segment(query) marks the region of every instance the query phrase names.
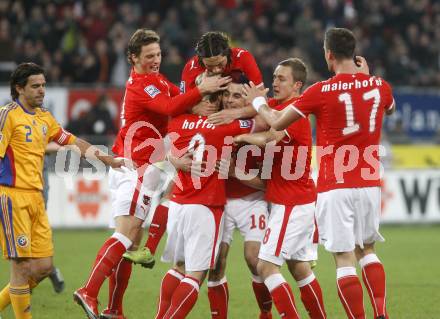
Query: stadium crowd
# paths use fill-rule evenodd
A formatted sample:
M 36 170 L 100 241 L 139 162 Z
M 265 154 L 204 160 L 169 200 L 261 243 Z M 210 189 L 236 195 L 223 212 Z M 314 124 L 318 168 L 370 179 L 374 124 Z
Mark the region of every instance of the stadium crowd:
M 158 31 L 162 36 L 162 46 L 165 57 L 161 70 L 174 82 L 178 83 L 184 63 L 194 52 L 193 44 L 200 35 L 209 30 L 222 30 L 230 34 L 235 46 L 243 47 L 253 52 L 262 71 L 265 81 L 271 81 L 273 65 L 287 56 L 301 56 L 311 68 L 309 83 L 328 77 L 322 56 L 322 37 L 325 29 L 334 25 L 351 28 L 360 40 L 358 51 L 366 57 L 374 73 L 386 77 L 393 85 L 436 86 L 440 84 L 440 2 L 433 0 L 389 0 L 379 1 L 357 0 L 316 0 L 304 1 L 236 0 L 128 1 L 103 0 L 89 1 L 74 0 L 66 1 L 29 0 L 25 1 L 1 0 L 0 5 L 0 43 L 3 48 L 12 48 L 0 52 L 0 81 L 5 81 L 16 63 L 23 61 L 32 61 L 42 65 L 48 72 L 48 82 L 53 83 L 97 83 L 123 86 L 129 70 L 125 55 L 126 45 L 130 36 L 137 27 L 144 26 Z

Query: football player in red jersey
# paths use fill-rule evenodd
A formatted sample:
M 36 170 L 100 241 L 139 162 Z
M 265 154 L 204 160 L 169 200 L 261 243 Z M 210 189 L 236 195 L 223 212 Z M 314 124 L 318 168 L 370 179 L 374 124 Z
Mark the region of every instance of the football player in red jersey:
M 226 181 L 226 191 L 227 201 L 224 209 L 225 223 L 223 236 L 221 240 L 219 255 L 215 270 L 209 271 L 208 284 L 208 295 L 213 319 L 227 319 L 229 294 L 228 283 L 225 274 L 227 258 L 234 231 L 237 227 L 244 239 L 244 256 L 249 269 L 252 275 L 252 285 L 255 296 L 260 309 L 260 318 L 271 318 L 272 299 L 269 292 L 257 272 L 258 254 L 265 230 L 268 216 L 268 210 L 263 191 L 246 185 L 240 182 L 236 177 L 230 176 Z M 247 105 L 242 93 L 243 84 L 248 82 L 247 78 L 240 72 L 241 76 L 232 76 L 237 80 L 233 80 L 221 95 L 223 109 L 243 108 Z M 237 156 L 242 163 L 238 164 L 247 171 L 258 169 L 259 164 L 256 157 L 249 156 L 237 149 Z M 236 169 L 232 169 L 233 174 Z
M 247 50 L 240 48 L 231 48 L 229 44 L 229 39 L 227 35 L 218 31 L 211 31 L 202 35 L 196 45 L 196 55 L 187 62 L 182 72 L 180 89 L 183 93 L 195 86 L 197 77 L 202 73 L 206 71 L 210 74 L 218 74 L 229 75 L 235 71 L 236 74 L 243 72 L 246 77 L 256 85 L 263 85 L 263 80 L 261 72 L 252 54 Z M 251 118 L 257 114 L 249 105 L 248 107 L 223 110 L 219 112 L 209 115 L 209 119 L 212 124 L 226 124 L 237 118 Z
M 221 158 L 228 157 L 232 151 L 232 136 L 252 131 L 255 127 L 254 120 L 237 120 L 227 125 L 213 125 L 207 122 L 207 117 L 193 114 L 184 114 L 170 120 L 168 133 L 177 133 L 178 138 L 172 143 L 175 145 L 174 156 L 191 151 L 195 160 L 199 162 L 204 161 L 207 165 L 202 177 L 198 174 L 194 174 L 194 169 L 188 172 L 179 171 L 178 176 L 181 186 L 175 186 L 172 193 L 167 227 L 168 235 L 166 247 L 162 257 L 163 261 L 173 262 L 174 267 L 165 274 L 161 284 L 159 302 L 156 318 L 185 318 L 194 306 L 198 297 L 199 290 L 208 270 L 214 267 L 223 230 L 223 207 L 226 202 L 225 179 L 219 177 L 215 169 L 215 162 Z
M 201 83 L 184 94 L 180 94 L 179 89 L 160 73 L 161 56 L 160 39 L 155 31 L 140 28 L 132 36 L 128 44 L 127 56 L 129 63 L 133 66 L 127 84 L 121 114 L 122 126 L 117 136 L 112 150 L 118 157 L 131 159 L 138 166 L 137 170 L 109 171 L 109 180 L 112 197 L 112 210 L 115 226 L 115 233 L 103 244 L 98 253 L 90 275 L 83 287 L 74 292 L 74 300 L 82 306 L 89 318 L 98 319 L 97 298 L 101 286 L 105 279 L 110 276 L 109 293 L 109 307 L 101 314 L 101 318 L 123 318 L 122 300 L 131 272 L 131 263 L 122 259 L 122 255 L 129 249 L 136 249 L 142 235 L 142 225 L 148 213 L 151 198 L 159 187 L 161 170 L 155 166 L 150 164 L 163 160 L 163 141 L 167 128 L 168 116 L 182 113 L 199 102 L 203 96 L 224 89 L 230 79 L 225 77 L 203 77 Z
M 380 205 L 380 164 L 379 159 L 381 126 L 384 114 L 390 114 L 394 111 L 395 105 L 390 85 L 379 77 L 369 75 L 368 68 L 364 60 L 355 58 L 354 54 L 356 39 L 351 31 L 343 28 L 331 28 L 326 32 L 324 42 L 325 57 L 330 71 L 335 73 L 334 77 L 311 86 L 295 101 L 281 111 L 271 110 L 264 97 L 265 91 L 252 85 L 245 90 L 254 107 L 273 128 L 281 131 L 298 119 L 314 113 L 317 123 L 317 139 L 319 166 L 317 208 L 317 219 L 321 241 L 327 250 L 333 253 L 336 265 L 338 295 L 349 318 L 365 319 L 362 287 L 357 275 L 354 261 L 356 257 L 362 269 L 362 278 L 369 294 L 375 317 L 382 319 L 388 318 L 385 301 L 386 297 L 385 274 L 384 268 L 374 250 L 374 242 L 384 240 L 379 231 Z
M 285 260 L 300 289 L 301 299 L 311 318 L 316 319 L 325 319 L 326 315 L 321 288 L 312 270 L 309 262 L 317 259 L 317 252 L 313 242 L 316 193 L 315 185 L 310 175 L 311 153 L 312 141 L 310 124 L 308 119 L 301 119 L 282 131 L 272 130 L 265 132 L 237 136 L 234 141 L 238 143 L 245 142 L 263 147 L 275 140 L 275 150 L 271 174 L 266 184 L 266 199 L 270 204 L 270 215 L 266 233 L 259 254 L 258 272 L 269 290 L 280 315 L 289 318 L 298 318 L 298 313 L 295 307 L 293 294 L 288 284 L 280 272 L 280 268 Z M 305 64 L 299 59 L 291 58 L 280 62 L 274 71 L 273 82 L 274 98 L 269 100 L 269 106 L 277 110 L 282 110 L 295 101 L 299 96 L 306 81 L 307 71 Z
M 196 55 L 187 62 L 182 72 L 182 78 L 180 86 L 181 93 L 184 93 L 195 88 L 198 83 L 203 79 L 205 74 L 210 76 L 223 74 L 233 77 L 243 73 L 248 78 L 255 83 L 262 84 L 262 76 L 254 58 L 251 53 L 244 49 L 240 48 L 230 48 L 228 38 L 223 32 L 213 31 L 204 34 L 196 44 Z M 149 231 L 149 236 L 144 248 L 137 251 L 127 252 L 124 257 L 137 263 L 142 263 L 148 259 L 149 255 L 155 251 L 164 232 L 166 226 L 167 210 L 164 206 L 159 205 L 154 214 L 153 218 Z M 200 103 L 191 111 L 196 114 L 208 116 L 212 124 L 226 124 L 237 118 L 249 118 L 256 115 L 255 110 L 250 106 L 242 108 L 238 108 L 223 110 L 219 112 L 211 107 L 215 104 L 209 103 Z M 211 97 L 206 96 L 204 99 L 209 99 L 216 100 L 218 96 L 214 95 Z

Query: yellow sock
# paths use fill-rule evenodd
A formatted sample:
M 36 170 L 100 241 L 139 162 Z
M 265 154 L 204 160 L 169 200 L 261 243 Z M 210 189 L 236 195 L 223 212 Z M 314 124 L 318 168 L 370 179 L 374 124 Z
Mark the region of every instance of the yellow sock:
M 30 289 L 28 284 L 23 286 L 9 287 L 9 291 L 11 302 L 16 319 L 32 319 L 31 310 L 31 304 Z
M 0 312 L 2 312 L 10 303 L 9 286 L 11 285 L 7 284 L 0 292 Z
M 0 312 L 2 312 L 11 302 L 9 290 L 10 285 L 8 283 L 0 292 Z M 32 279 L 29 279 L 29 287 L 31 290 L 37 286 L 38 284 L 37 282 Z

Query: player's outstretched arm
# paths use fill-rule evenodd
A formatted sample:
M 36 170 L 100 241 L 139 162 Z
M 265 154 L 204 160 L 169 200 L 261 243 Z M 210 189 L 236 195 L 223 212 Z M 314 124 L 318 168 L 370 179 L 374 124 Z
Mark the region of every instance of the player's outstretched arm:
M 190 108 L 197 104 L 202 98 L 202 96 L 220 91 L 225 89 L 231 80 L 230 77 L 213 76 L 211 77 L 206 77 L 199 86 L 188 91 L 183 94 L 175 95 L 177 96 L 170 97 L 164 92 L 160 92 L 146 102 L 142 103 L 143 107 L 155 113 L 158 113 L 163 115 L 176 116 L 187 111 Z
M 222 160 L 217 161 L 216 166 L 216 170 L 219 174 L 227 177 L 231 177 L 235 178 L 245 185 L 255 189 L 265 191 L 266 189 L 266 185 L 264 181 L 258 176 L 254 177 L 251 179 L 240 179 L 240 176 L 244 176 L 247 174 L 235 165 L 235 160 L 220 159 Z
M 257 113 L 252 106 L 245 106 L 247 107 L 232 109 L 225 109 L 208 116 L 208 122 L 215 125 L 219 125 L 228 124 L 232 122 L 233 120 L 238 119 L 250 118 L 254 117 Z
M 266 98 L 266 94 L 268 90 L 261 87 L 257 87 L 251 81 L 249 85 L 245 84 L 243 88 L 243 94 L 248 102 L 252 103 L 253 108 L 255 109 L 268 124 L 270 126 L 274 129 L 278 131 L 286 129 L 290 124 L 297 120 L 301 118 L 301 116 L 294 108 L 288 107 L 280 111 L 275 110 L 269 107 Z
M 234 137 L 234 143 L 239 144 L 245 143 L 255 145 L 261 147 L 265 147 L 269 143 L 273 141 L 277 143 L 283 139 L 286 135 L 285 131 L 277 131 L 272 129 L 268 131 L 249 134 L 244 134 Z
M 116 168 L 126 167 L 131 169 L 135 169 L 134 163 L 130 162 L 129 160 L 120 158 L 116 159 L 111 155 L 105 153 L 96 147 L 84 140 L 76 137 L 74 144 L 80 151 L 81 155 L 89 159 L 97 159 L 101 161 L 105 164 L 113 168 L 118 169 Z
M 267 143 L 271 141 L 272 137 L 270 131 L 265 131 L 267 132 L 263 132 L 248 134 L 242 134 L 234 137 L 234 143 L 237 144 L 250 144 L 255 145 L 261 147 L 265 147 Z

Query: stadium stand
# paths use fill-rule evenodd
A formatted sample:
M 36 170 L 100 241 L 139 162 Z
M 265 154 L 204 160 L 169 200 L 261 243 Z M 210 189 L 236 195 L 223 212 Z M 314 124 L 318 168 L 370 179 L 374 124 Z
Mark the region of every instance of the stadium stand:
M 193 55 L 194 42 L 203 32 L 214 29 L 225 31 L 230 35 L 235 45 L 245 48 L 253 52 L 264 74 L 265 82 L 271 79 L 273 65 L 287 56 L 301 56 L 312 68 L 309 82 L 329 77 L 320 50 L 325 28 L 335 25 L 352 29 L 361 41 L 358 51 L 366 56 L 374 73 L 388 79 L 393 85 L 418 86 L 436 86 L 440 84 L 440 40 L 440 2 L 433 0 L 413 1 L 324 0 L 302 1 L 239 0 L 127 1 L 104 0 L 88 1 L 46 1 L 42 0 L 26 1 L 0 1 L 0 45 L 11 48 L 0 53 L 0 80 L 5 81 L 14 64 L 26 60 L 41 64 L 49 71 L 48 78 L 51 83 L 93 83 L 123 86 L 128 70 L 124 52 L 129 35 L 140 25 L 156 30 L 162 36 L 165 59 L 161 69 L 176 84 L 180 78 L 180 72 L 187 58 Z

